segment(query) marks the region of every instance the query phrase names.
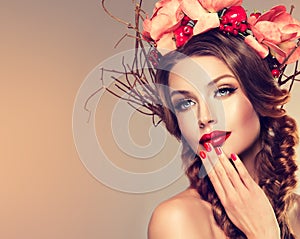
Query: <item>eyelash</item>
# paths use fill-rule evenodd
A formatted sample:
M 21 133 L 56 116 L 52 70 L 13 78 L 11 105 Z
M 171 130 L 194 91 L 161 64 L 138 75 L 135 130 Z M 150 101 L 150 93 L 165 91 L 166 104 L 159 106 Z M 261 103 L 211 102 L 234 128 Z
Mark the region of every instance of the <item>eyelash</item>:
M 190 107 L 196 104 L 196 102 L 191 99 L 180 99 L 182 100 L 178 100 L 180 101 L 176 103 L 174 107 L 177 110 L 175 111 L 182 112 L 188 110 Z M 189 104 L 188 106 L 185 104 Z
M 237 88 L 229 87 L 223 87 L 221 88 L 220 88 L 214 92 L 214 97 L 224 97 L 230 95 L 235 92 Z M 225 92 L 225 96 L 224 94 Z
M 193 100 L 188 98 L 186 99 L 182 99 L 177 102 L 174 107 L 176 111 L 181 112 L 183 112 L 187 110 L 191 107 L 197 103 Z M 229 87 L 224 87 L 220 88 L 214 92 L 214 97 L 225 97 L 229 95 L 230 95 L 235 92 L 237 88 Z

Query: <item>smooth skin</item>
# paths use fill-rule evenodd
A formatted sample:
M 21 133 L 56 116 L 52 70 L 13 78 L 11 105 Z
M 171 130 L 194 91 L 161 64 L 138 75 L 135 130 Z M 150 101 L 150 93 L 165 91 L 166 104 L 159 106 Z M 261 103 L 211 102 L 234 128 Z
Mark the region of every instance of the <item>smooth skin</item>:
M 245 100 L 246 96 L 237 84 L 238 89 L 231 94 L 227 90 L 227 95 L 222 93 L 220 99 L 223 103 L 225 108 L 226 130 L 232 131 L 232 134 L 221 148 L 216 151 L 211 145 L 209 152 L 200 145 L 195 149 L 195 153 L 201 154 L 203 163 L 208 172 L 209 177 L 229 217 L 236 226 L 245 233 L 248 239 L 280 239 L 280 230 L 273 210 L 263 190 L 257 185 L 253 162 L 254 155 L 259 151 L 259 141 L 257 136 L 259 132 L 255 117 L 252 113 L 253 108 L 241 109 L 235 114 L 248 114 L 253 115 L 252 122 L 256 129 L 251 131 L 251 135 L 241 130 L 235 132 L 236 122 L 231 124 L 235 119 L 226 114 L 232 107 L 227 109 L 231 104 L 231 100 Z M 224 233 L 215 222 L 210 204 L 202 199 L 195 189 L 190 188 L 166 201 L 160 204 L 154 211 L 148 227 L 148 239 L 227 239 Z M 195 97 L 188 101 L 184 106 L 185 111 L 175 112 L 177 117 L 182 134 L 188 139 L 192 149 L 203 133 L 216 129 L 218 119 L 211 120 L 212 116 L 216 117 L 210 110 L 204 107 L 196 93 L 193 82 L 193 87 L 188 89 L 186 85 L 179 86 L 178 78 L 170 76 L 169 85 L 172 90 L 187 90 L 192 92 Z M 204 68 L 209 76 L 214 79 L 221 75 L 233 75 L 224 63 L 214 57 L 206 56 L 194 58 L 198 64 Z M 296 204 L 290 210 L 289 217 L 295 235 L 300 235 L 300 196 L 297 196 Z M 224 82 L 216 87 L 219 89 L 238 82 L 230 80 L 230 84 Z M 229 161 L 229 157 L 234 153 L 231 158 L 235 158 L 234 164 L 237 171 Z M 196 116 L 197 124 L 192 120 Z M 248 124 L 244 124 L 245 131 Z M 244 117 L 241 115 L 236 115 L 236 117 Z M 235 153 L 239 154 L 242 158 L 238 157 Z

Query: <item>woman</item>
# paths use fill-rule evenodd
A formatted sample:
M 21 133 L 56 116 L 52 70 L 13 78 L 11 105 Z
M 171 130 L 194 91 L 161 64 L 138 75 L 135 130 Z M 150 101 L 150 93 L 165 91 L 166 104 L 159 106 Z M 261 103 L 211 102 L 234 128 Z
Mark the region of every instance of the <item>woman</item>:
M 151 50 L 149 59 L 157 69 L 155 81 L 160 103 L 148 103 L 147 99 L 153 99 L 153 93 L 147 85 L 145 92 L 151 92 L 140 104 L 151 110 L 162 119 L 168 131 L 183 143 L 182 157 L 190 184 L 189 188 L 161 204 L 154 210 L 148 229 L 148 239 L 243 239 L 300 239 L 300 197 L 294 193 L 297 184 L 296 173 L 295 147 L 298 143 L 297 127 L 295 121 L 287 115 L 282 107 L 289 99 L 288 91 L 280 88 L 274 78 L 279 78 L 285 65 L 297 61 L 300 57 L 300 48 L 295 48 L 296 40 L 300 38 L 300 23 L 291 17 L 284 6 L 276 6 L 264 14 L 254 13 L 248 19 L 245 11 L 241 6 L 241 0 L 162 0 L 157 3 L 152 18 L 145 18 L 143 37 L 159 49 L 166 48 L 172 51 L 159 59 L 159 54 Z M 137 101 L 144 96 L 133 90 L 134 99 Z M 142 46 L 139 33 L 136 41 Z M 121 83 L 128 89 L 134 86 Z
M 162 58 L 157 72 L 156 83 L 169 87 L 159 87 L 160 96 L 164 105 L 164 113 L 162 118 L 169 132 L 183 142 L 182 159 L 187 166 L 186 173 L 190 181 L 190 187 L 183 192 L 164 202 L 155 209 L 149 224 L 148 239 L 206 238 L 246 238 L 251 239 L 300 238 L 300 197 L 295 194 L 296 178 L 295 146 L 298 142 L 295 121 L 285 113 L 281 106 L 288 101 L 288 92 L 279 88 L 273 78 L 267 63 L 240 37 L 222 34 L 218 28 L 192 37 L 179 50 L 169 53 Z M 206 76 L 189 74 L 190 78 L 181 77 L 186 72 L 193 72 L 194 65 L 189 63 L 189 57 L 206 72 L 211 80 L 207 85 L 215 85 L 212 89 L 203 90 L 204 84 L 198 84 Z M 210 103 L 209 97 L 224 104 L 225 126 L 223 129 L 218 117 Z M 208 173 L 206 177 L 203 169 Z

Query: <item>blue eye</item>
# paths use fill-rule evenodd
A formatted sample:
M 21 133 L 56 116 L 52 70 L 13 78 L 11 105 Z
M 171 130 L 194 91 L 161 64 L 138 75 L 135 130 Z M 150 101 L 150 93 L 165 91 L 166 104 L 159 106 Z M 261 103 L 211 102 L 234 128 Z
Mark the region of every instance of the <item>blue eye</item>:
M 223 97 L 231 94 L 238 88 L 227 87 L 223 87 L 225 88 L 219 88 L 219 89 L 215 91 L 214 96 L 215 97 Z
M 174 108 L 178 111 L 181 112 L 187 110 L 191 107 L 196 104 L 193 100 L 189 99 L 184 99 L 182 100 L 181 100 L 175 104 Z

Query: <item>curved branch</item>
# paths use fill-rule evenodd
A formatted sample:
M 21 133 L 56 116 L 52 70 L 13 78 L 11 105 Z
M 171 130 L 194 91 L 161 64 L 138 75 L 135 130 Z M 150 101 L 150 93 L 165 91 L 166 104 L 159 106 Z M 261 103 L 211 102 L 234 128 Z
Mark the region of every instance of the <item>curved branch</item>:
M 107 14 L 112 18 L 117 21 L 125 25 L 129 28 L 134 28 L 131 23 L 129 23 L 123 20 L 122 19 L 115 16 L 106 8 L 104 2 L 106 1 L 104 0 L 100 1 L 102 2 L 102 7 Z

